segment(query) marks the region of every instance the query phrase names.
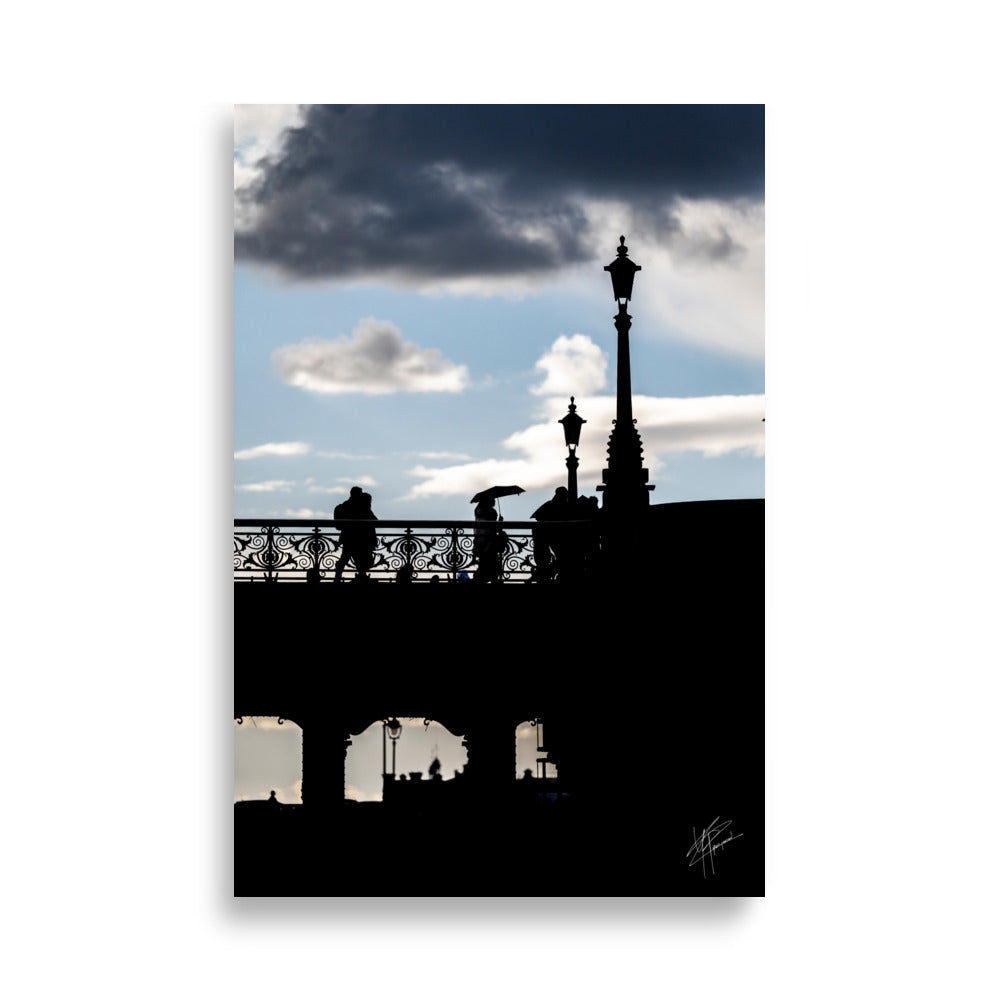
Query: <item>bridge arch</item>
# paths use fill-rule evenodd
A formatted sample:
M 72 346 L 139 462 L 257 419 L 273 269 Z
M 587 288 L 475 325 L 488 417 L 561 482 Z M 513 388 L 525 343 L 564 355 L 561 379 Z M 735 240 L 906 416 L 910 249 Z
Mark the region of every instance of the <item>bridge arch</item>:
M 292 720 L 279 716 L 247 716 L 234 717 L 234 802 L 267 799 L 273 790 L 278 801 L 285 804 L 298 804 L 302 802 L 302 728 Z
M 516 747 L 516 778 L 523 780 L 527 771 L 534 778 L 555 779 L 558 775 L 555 761 L 549 756 L 549 749 L 545 743 L 545 720 L 541 717 L 534 717 L 523 720 L 515 728 Z
M 468 753 L 463 740 L 463 733 L 455 732 L 442 722 L 420 716 L 399 716 L 400 730 L 398 739 L 394 741 L 383 730 L 383 718 L 376 718 L 359 730 L 352 729 L 345 762 L 344 799 L 356 801 L 383 801 L 383 749 L 384 745 L 386 774 L 393 775 L 393 750 L 395 750 L 395 779 L 400 783 L 418 773 L 422 781 L 438 780 L 449 781 L 462 774 L 468 762 Z

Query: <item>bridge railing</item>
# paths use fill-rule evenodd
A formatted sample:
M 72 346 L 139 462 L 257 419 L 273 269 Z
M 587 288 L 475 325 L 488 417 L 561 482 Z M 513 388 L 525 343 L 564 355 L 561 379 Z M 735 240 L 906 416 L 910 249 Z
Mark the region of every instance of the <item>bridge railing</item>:
M 544 555 L 536 554 L 533 532 L 540 528 L 536 522 L 504 521 L 492 525 L 496 533 L 477 521 L 369 521 L 274 519 L 268 520 L 234 519 L 234 581 L 239 582 L 278 582 L 323 583 L 354 580 L 358 572 L 352 557 L 354 548 L 349 535 L 374 528 L 376 538 L 366 578 L 375 582 L 396 582 L 407 576 L 412 583 L 481 581 L 492 579 L 505 583 L 526 583 L 552 576 Z M 598 542 L 591 521 L 546 522 L 542 529 L 557 547 L 563 539 L 572 546 L 574 562 L 580 566 Z

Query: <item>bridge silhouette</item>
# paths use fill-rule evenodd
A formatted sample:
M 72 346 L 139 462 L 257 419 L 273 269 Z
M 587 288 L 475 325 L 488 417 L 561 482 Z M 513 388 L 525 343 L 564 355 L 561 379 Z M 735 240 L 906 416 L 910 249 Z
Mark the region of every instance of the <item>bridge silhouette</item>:
M 637 270 L 622 235 L 615 260 L 607 266 L 617 307 L 617 398 L 602 482 L 603 504 L 577 497 L 577 450 L 582 420 L 574 408 L 561 421 L 568 450 L 568 485 L 553 498 L 553 523 L 499 523 L 491 496 L 523 491 L 515 486 L 485 490 L 473 524 L 372 521 L 370 498 L 357 486 L 333 521 L 235 523 L 235 715 L 278 715 L 302 726 L 302 806 L 283 808 L 275 802 L 236 807 L 236 894 L 351 895 L 758 895 L 763 893 L 763 500 L 652 504 L 640 433 L 632 414 L 628 307 Z M 379 809 L 361 808 L 344 797 L 344 761 L 353 736 L 389 715 L 433 719 L 463 738 L 469 761 L 446 795 L 436 782 L 384 797 Z M 544 724 L 547 757 L 559 770 L 557 797 L 516 783 L 515 729 L 526 717 Z M 355 586 L 337 582 L 350 554 L 358 573 Z
M 235 572 L 235 716 L 278 716 L 302 727 L 302 803 L 237 803 L 235 810 L 235 887 L 237 895 L 757 895 L 763 892 L 763 500 L 657 504 L 629 522 L 634 558 L 588 578 L 539 586 L 518 562 L 504 584 L 402 586 L 387 582 L 326 584 L 308 572 L 318 554 L 293 539 L 336 534 L 323 522 L 272 524 L 271 575 Z M 353 737 L 389 715 L 435 720 L 463 739 L 469 762 L 457 778 L 424 782 L 379 803 L 358 804 L 344 798 L 344 762 Z M 516 778 L 514 729 L 527 718 L 543 722 L 548 759 L 558 767 L 558 797 Z M 739 838 L 693 865 L 691 844 L 716 820 L 730 821 Z M 414 538 L 426 524 L 398 522 L 389 538 Z M 235 550 L 247 529 L 266 539 L 268 523 L 239 523 Z M 531 561 L 530 535 L 516 557 Z M 384 581 L 396 565 L 387 560 Z

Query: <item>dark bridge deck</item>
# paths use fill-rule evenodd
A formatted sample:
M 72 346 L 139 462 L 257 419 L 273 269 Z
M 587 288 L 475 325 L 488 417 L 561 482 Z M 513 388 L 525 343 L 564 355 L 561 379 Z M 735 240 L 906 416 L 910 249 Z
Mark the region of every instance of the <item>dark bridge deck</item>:
M 322 586 L 236 585 L 235 715 L 282 715 L 303 727 L 303 806 L 278 812 L 237 806 L 237 893 L 339 895 L 761 894 L 763 890 L 763 502 L 709 505 L 675 505 L 648 529 L 647 558 L 632 577 L 583 586 L 444 585 L 419 587 L 385 584 Z M 389 714 L 432 718 L 467 739 L 473 782 L 460 807 L 407 817 L 384 806 L 343 805 L 343 741 Z M 536 807 L 514 797 L 513 729 L 519 720 L 543 717 L 546 742 L 569 797 L 555 806 Z M 685 860 L 692 834 L 720 816 L 742 835 L 720 854 L 714 882 Z M 385 865 L 404 845 L 408 860 Z

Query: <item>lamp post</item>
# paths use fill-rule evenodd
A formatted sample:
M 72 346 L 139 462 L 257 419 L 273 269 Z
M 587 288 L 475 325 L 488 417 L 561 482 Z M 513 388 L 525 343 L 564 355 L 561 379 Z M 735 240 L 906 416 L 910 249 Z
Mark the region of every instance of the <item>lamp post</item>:
M 401 733 L 401 725 L 397 717 L 389 719 L 384 719 L 382 723 L 382 782 L 383 802 L 387 802 L 387 795 L 391 797 L 396 794 L 395 784 L 396 772 L 396 743 Z M 386 750 L 386 739 L 387 733 L 392 745 L 392 768 L 391 781 L 387 771 Z
M 387 724 L 389 736 L 392 746 L 392 776 L 394 781 L 396 776 L 396 744 L 401 734 L 401 725 L 397 717 L 393 717 Z
M 575 398 L 571 396 L 568 412 L 559 422 L 563 427 L 565 441 L 569 452 L 566 462 L 568 470 L 568 487 L 570 502 L 578 500 L 577 471 L 579 463 L 576 453 L 576 449 L 579 443 L 580 433 L 582 425 L 587 422 L 576 413 Z
M 396 742 L 401 734 L 401 725 L 397 717 L 391 719 L 383 720 L 382 725 L 382 776 L 384 785 L 388 775 L 386 757 L 386 738 L 387 732 L 392 744 L 392 776 L 395 780 L 396 768 L 396 753 L 395 748 Z
M 629 515 L 647 507 L 649 502 L 648 492 L 655 487 L 648 484 L 648 471 L 642 467 L 642 446 L 632 413 L 629 342 L 628 338 L 631 322 L 626 306 L 631 297 L 635 273 L 642 268 L 629 259 L 624 236 L 621 236 L 616 259 L 604 268 L 611 276 L 614 296 L 618 306 L 618 312 L 614 319 L 617 334 L 617 394 L 616 417 L 608 446 L 608 467 L 602 472 L 602 483 L 597 489 L 605 492 L 604 505 L 611 513 Z

